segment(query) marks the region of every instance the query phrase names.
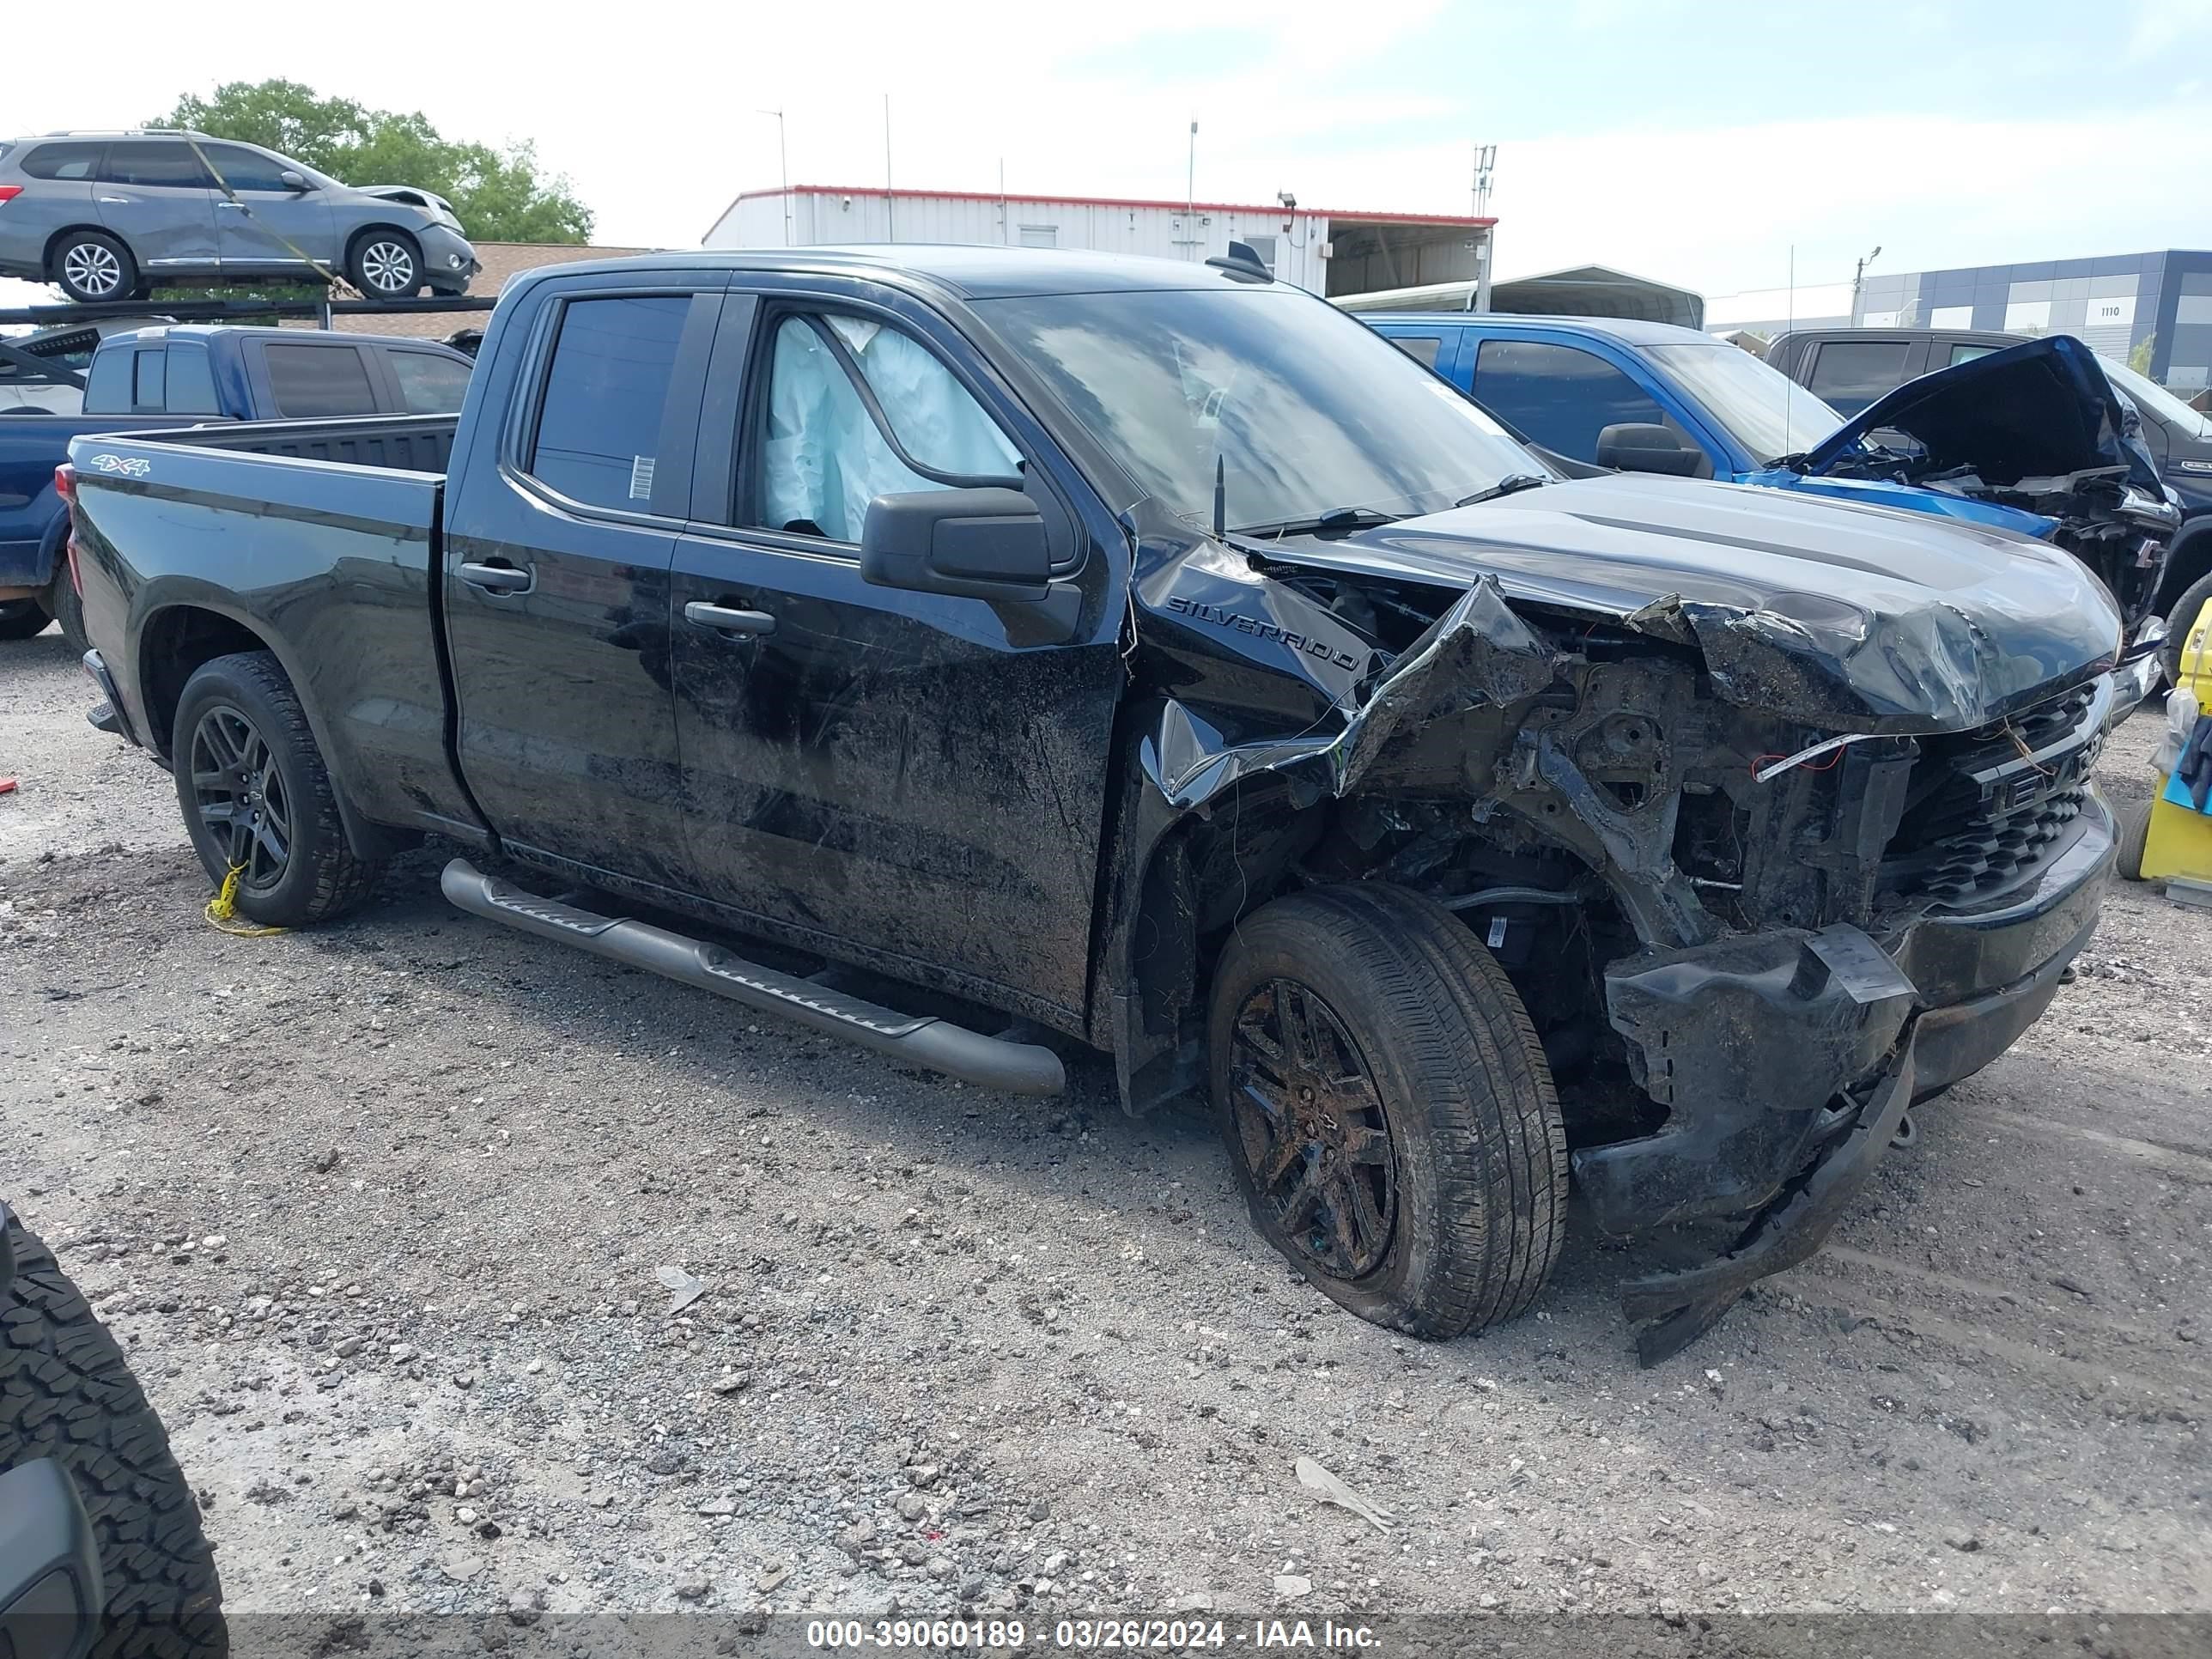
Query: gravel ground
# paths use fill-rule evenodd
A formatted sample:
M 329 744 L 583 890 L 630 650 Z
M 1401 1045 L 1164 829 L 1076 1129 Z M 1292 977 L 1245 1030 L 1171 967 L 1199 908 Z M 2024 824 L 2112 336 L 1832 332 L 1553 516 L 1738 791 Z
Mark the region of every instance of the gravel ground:
M 683 989 L 461 917 L 438 897 L 435 850 L 404 860 L 365 914 L 318 932 L 241 939 L 210 929 L 167 776 L 82 720 L 91 694 L 52 633 L 0 661 L 0 1181 L 129 1346 L 207 1508 L 234 1613 L 752 1610 L 1413 1608 L 1692 1613 L 1784 1608 L 2179 1611 L 2212 1607 L 2204 1425 L 2212 1182 L 2212 917 L 2124 888 L 2075 981 L 2014 1051 L 1936 1106 L 1812 1263 L 1765 1283 L 1684 1356 L 1640 1372 L 1610 1291 L 1632 1259 L 1575 1215 L 1562 1267 L 1533 1316 L 1481 1338 L 1425 1346 L 1358 1323 L 1291 1276 L 1251 1234 L 1210 1131 L 1194 1121 L 1127 1121 L 1103 1061 L 1078 1062 L 1066 1098 L 1032 1103 L 959 1087 Z M 1386 1534 L 1298 1486 L 1297 1457 L 1310 1455 L 1397 1518 Z M 2102 768 L 2116 800 L 2147 793 L 2148 720 L 2123 731 Z M 667 1267 L 704 1280 L 704 1295 L 672 1314 Z

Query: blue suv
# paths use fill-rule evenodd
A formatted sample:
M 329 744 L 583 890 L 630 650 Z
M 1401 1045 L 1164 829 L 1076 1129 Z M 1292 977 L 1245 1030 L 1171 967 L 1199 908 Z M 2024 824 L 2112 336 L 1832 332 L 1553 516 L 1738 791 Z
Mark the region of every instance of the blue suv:
M 2088 347 L 2064 335 L 2032 341 L 1917 379 L 1877 400 L 1850 421 L 1766 362 L 1729 343 L 1687 328 L 1633 320 L 1453 313 L 1398 313 L 1361 317 L 1568 471 L 1636 470 L 1796 489 L 1866 505 L 1933 514 L 2045 539 L 2074 552 L 2107 584 L 2135 632 L 2135 655 L 2154 649 L 2164 629 L 2149 609 L 2179 515 L 2142 440 L 2136 410 L 2113 390 Z

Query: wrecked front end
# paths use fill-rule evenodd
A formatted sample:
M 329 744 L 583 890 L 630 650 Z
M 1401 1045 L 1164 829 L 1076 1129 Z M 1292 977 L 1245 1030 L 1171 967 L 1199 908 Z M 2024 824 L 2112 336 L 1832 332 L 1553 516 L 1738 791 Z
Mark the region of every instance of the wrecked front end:
M 1473 511 L 1330 541 L 1243 548 L 1196 538 L 1152 548 L 1139 570 L 1137 761 L 1113 877 L 1123 902 L 1113 1041 L 1130 1104 L 1141 1108 L 1195 1083 L 1204 963 L 1240 915 L 1301 885 L 1378 879 L 1415 888 L 1457 911 L 1516 985 L 1560 1089 L 1576 1179 L 1601 1229 L 1621 1235 L 1713 1233 L 1699 1266 L 1637 1279 L 1623 1289 L 1648 1364 L 1705 1330 L 1750 1284 L 1811 1254 L 1898 1133 L 1910 1104 L 1996 1059 L 2040 1013 L 2095 925 L 2115 836 L 2089 777 L 2109 712 L 2118 618 L 2070 562 L 2037 552 L 2018 568 L 1988 562 L 1976 597 L 1920 591 L 1837 559 L 1869 594 L 1846 599 L 1801 568 L 1795 588 L 1745 579 L 1761 555 L 1707 546 L 1713 567 L 1648 595 L 1659 566 L 1682 557 L 1686 526 L 1668 526 L 1661 554 L 1646 524 L 1566 578 L 1542 545 L 1561 516 Z M 1553 486 L 1589 539 L 1634 520 L 1635 495 L 1612 480 Z
M 2139 415 L 2113 388 L 2087 344 L 2063 334 L 2004 348 L 1912 380 L 1876 401 L 1791 466 L 1808 478 L 1876 481 L 2032 515 L 2048 526 L 2038 532 L 2082 561 L 2109 588 L 2131 630 L 2148 621 L 2180 516 L 2141 436 Z

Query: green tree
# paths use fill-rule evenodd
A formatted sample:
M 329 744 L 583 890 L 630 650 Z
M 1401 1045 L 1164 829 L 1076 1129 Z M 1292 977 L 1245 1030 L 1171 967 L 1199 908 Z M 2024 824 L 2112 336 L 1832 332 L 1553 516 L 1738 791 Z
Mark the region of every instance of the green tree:
M 2147 336 L 2131 349 L 2128 356 L 2128 367 L 2148 378 L 2152 376 L 2156 349 L 2156 336 Z
M 589 240 L 594 218 L 564 175 L 544 175 L 527 141 L 501 148 L 446 138 L 421 113 L 375 110 L 343 97 L 325 97 L 297 82 L 224 82 L 207 99 L 188 93 L 168 112 L 148 125 L 186 128 L 273 149 L 348 184 L 411 185 L 451 200 L 467 234 L 479 241 L 581 243 Z

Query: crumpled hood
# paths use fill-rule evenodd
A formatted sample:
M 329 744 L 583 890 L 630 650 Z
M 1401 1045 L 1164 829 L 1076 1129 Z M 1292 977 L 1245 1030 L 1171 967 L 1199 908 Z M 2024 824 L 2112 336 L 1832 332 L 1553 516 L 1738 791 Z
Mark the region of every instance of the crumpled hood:
M 1925 448 L 1932 468 L 1971 467 L 1987 483 L 2008 486 L 2022 477 L 2061 476 L 2094 468 L 2125 466 L 2130 481 L 2163 499 L 2155 464 L 2139 436 L 2129 434 L 2138 423 L 2100 368 L 2094 351 L 2079 339 L 2061 334 L 2008 347 L 1911 380 L 1875 402 L 1807 453 L 1799 470 L 1818 477 L 1851 458 L 1871 433 L 1888 429 L 1902 432 Z
M 1591 614 L 1702 649 L 1717 690 L 1730 700 L 1837 731 L 1932 732 L 1975 727 L 2111 665 L 2121 647 L 2121 621 L 2100 582 L 2070 555 L 2024 537 L 1900 510 L 1802 499 L 1788 492 L 1712 482 L 1623 474 L 1559 483 L 1469 507 L 1331 538 L 1302 538 L 1269 544 L 1270 556 L 1318 568 L 1460 587 L 1494 576 L 1506 599 Z

